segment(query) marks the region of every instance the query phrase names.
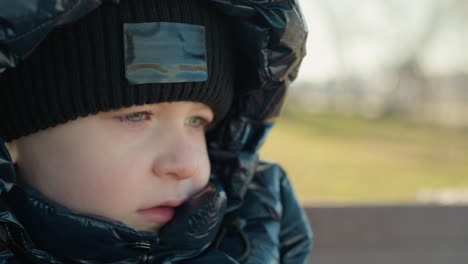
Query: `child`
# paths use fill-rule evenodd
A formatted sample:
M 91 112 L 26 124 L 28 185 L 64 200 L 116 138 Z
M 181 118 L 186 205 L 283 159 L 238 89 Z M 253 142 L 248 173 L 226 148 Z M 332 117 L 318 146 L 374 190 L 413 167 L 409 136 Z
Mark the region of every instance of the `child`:
M 112 2 L 90 1 L 49 5 L 42 3 L 29 8 L 11 4 L 0 22 L 3 28 L 13 29 L 0 37 L 0 66 L 7 68 L 0 77 L 0 148 L 0 263 L 305 263 L 311 244 L 311 234 L 305 216 L 296 200 L 286 175 L 277 165 L 257 160 L 258 149 L 271 125 L 267 121 L 279 110 L 286 86 L 295 76 L 297 68 L 304 54 L 305 26 L 297 1 L 279 1 L 275 4 L 210 0 L 123 0 Z

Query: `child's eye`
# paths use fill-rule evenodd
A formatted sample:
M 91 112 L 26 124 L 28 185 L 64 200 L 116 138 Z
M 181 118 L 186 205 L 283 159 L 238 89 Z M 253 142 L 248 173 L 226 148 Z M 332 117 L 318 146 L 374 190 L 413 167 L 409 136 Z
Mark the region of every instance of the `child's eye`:
M 150 120 L 151 118 L 152 113 L 150 112 L 145 111 L 141 112 L 138 112 L 118 117 L 121 122 L 133 123 L 137 123 L 141 122 L 145 120 Z
M 126 120 L 133 122 L 137 122 L 141 121 L 145 117 L 145 113 L 141 112 L 137 112 L 139 113 L 135 113 L 128 115 L 124 116 Z
M 205 127 L 209 122 L 205 119 L 201 117 L 196 116 L 194 117 L 190 117 L 190 118 L 186 120 L 186 124 L 192 127 L 196 128 Z

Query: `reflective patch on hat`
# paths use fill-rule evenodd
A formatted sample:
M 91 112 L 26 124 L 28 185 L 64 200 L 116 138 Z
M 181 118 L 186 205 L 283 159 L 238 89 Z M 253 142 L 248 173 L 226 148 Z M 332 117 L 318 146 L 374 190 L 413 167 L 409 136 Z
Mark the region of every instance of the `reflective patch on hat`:
M 199 82 L 208 80 L 206 52 L 205 27 L 198 25 L 164 22 L 150 22 L 146 23 L 124 23 L 124 43 L 125 55 L 126 77 L 130 84 L 161 83 L 190 82 Z

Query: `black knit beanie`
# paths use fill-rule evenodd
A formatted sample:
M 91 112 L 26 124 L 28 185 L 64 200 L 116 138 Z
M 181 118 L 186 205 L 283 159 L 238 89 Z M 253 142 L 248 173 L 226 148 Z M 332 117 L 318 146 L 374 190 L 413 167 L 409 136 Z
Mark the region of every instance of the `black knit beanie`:
M 27 59 L 14 68 L 5 71 L 0 78 L 0 137 L 7 142 L 74 119 L 103 111 L 159 102 L 188 101 L 201 102 L 211 107 L 215 115 L 215 122 L 221 120 L 229 109 L 232 101 L 234 76 L 233 51 L 229 29 L 221 14 L 201 0 L 121 0 L 119 4 L 105 3 L 91 13 L 77 21 L 52 31 Z

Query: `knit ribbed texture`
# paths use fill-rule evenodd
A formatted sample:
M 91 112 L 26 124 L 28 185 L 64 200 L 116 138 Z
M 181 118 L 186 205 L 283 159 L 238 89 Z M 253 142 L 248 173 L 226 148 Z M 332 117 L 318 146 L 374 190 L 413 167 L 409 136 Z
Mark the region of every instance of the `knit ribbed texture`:
M 7 142 L 74 119 L 103 111 L 138 105 L 162 102 L 183 101 L 201 102 L 210 106 L 215 114 L 215 123 L 223 118 L 230 107 L 233 95 L 234 69 L 232 55 L 233 51 L 228 28 L 219 14 L 211 7 L 207 6 L 203 1 L 183 0 L 123 0 L 118 4 L 105 4 L 78 21 L 51 32 L 27 59 L 15 68 L 7 70 L 0 78 L 0 136 Z M 201 25 L 205 26 L 208 80 L 204 82 L 166 83 L 157 83 L 129 85 L 125 77 L 123 30 L 123 23 L 142 23 L 145 22 L 172 22 Z

